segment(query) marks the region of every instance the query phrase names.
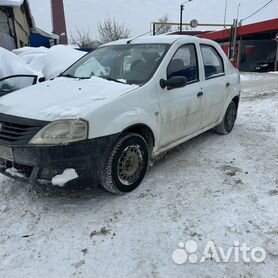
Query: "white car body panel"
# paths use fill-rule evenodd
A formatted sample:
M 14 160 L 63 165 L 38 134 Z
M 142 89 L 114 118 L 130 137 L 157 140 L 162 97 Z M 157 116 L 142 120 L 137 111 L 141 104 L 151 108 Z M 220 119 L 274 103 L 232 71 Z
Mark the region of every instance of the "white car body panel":
M 211 41 L 189 36 L 171 36 L 164 35 L 153 37 L 145 37 L 134 39 L 131 44 L 150 43 L 165 43 L 172 44 L 160 65 L 150 80 L 142 86 L 121 84 L 94 77 L 87 80 L 79 80 L 60 77 L 50 81 L 15 92 L 0 99 L 0 112 L 21 117 L 50 121 L 63 119 L 84 118 L 89 124 L 89 139 L 96 138 L 118 133 L 134 125 L 143 124 L 149 127 L 153 132 L 155 143 L 152 155 L 156 155 L 177 145 L 215 126 L 220 123 L 229 104 L 234 97 L 240 94 L 239 72 L 230 63 L 219 45 Z M 174 54 L 179 47 L 190 42 L 196 44 L 200 71 L 198 83 L 190 84 L 182 88 L 172 90 L 162 89 L 159 82 L 162 78 L 166 80 L 166 69 Z M 199 43 L 204 43 L 215 47 L 224 59 L 225 76 L 205 80 L 203 63 Z M 126 44 L 128 40 L 121 40 L 106 45 L 115 45 Z M 197 94 L 202 91 L 204 95 L 197 99 Z M 230 83 L 230 87 L 226 87 L 226 83 Z M 26 102 L 30 103 L 27 109 Z

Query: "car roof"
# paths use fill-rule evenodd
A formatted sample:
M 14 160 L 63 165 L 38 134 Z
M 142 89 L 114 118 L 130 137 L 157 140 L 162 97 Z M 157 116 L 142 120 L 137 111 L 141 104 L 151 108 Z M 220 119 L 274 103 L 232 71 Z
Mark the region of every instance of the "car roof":
M 185 43 L 190 42 L 198 42 L 205 41 L 207 42 L 211 40 L 206 40 L 198 38 L 198 37 L 186 35 L 158 35 L 156 36 L 148 36 L 136 37 L 114 41 L 106 44 L 103 46 L 116 45 L 120 45 L 127 44 L 129 40 L 131 44 L 146 44 L 150 43 L 168 44 L 172 44 L 175 42 L 180 40 Z

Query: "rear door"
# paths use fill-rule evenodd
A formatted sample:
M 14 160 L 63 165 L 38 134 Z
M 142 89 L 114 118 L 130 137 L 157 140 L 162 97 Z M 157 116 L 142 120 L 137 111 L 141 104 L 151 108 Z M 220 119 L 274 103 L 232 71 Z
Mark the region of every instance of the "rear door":
M 201 128 L 204 128 L 214 124 L 219 120 L 228 95 L 229 85 L 230 87 L 225 71 L 224 61 L 221 55 L 215 47 L 211 45 L 207 44 L 200 44 L 203 62 L 202 70 L 203 68 L 205 78 L 204 83 L 205 104 L 204 109 L 203 117 L 201 125 Z

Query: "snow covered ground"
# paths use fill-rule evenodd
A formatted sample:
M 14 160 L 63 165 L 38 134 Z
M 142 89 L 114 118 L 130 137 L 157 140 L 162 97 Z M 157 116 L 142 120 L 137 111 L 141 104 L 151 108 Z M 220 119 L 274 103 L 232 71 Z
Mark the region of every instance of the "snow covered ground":
M 151 277 L 232 277 L 273 277 L 278 277 L 278 190 L 277 109 L 278 79 L 276 74 L 243 74 L 243 89 L 238 120 L 232 133 L 227 136 L 221 136 L 212 132 L 208 132 L 176 148 L 170 152 L 149 171 L 142 185 L 135 191 L 122 197 L 112 196 L 96 186 L 82 189 L 30 186 L 4 177 L 0 177 L 0 277 L 29 277 Z M 198 255 L 209 239 L 213 240 L 216 246 L 231 247 L 235 239 L 252 247 L 263 247 L 268 255 L 263 263 L 243 262 L 218 263 L 214 261 L 192 264 L 187 262 L 179 266 L 172 261 L 172 253 L 180 243 L 193 239 L 199 244 Z

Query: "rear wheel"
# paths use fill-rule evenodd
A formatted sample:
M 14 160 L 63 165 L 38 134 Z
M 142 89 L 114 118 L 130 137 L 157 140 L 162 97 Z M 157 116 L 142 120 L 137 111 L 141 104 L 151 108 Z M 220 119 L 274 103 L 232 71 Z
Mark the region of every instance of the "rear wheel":
M 229 105 L 227 109 L 224 117 L 223 120 L 220 125 L 218 125 L 215 129 L 217 133 L 224 135 L 229 134 L 232 130 L 234 126 L 237 116 L 237 109 L 236 105 L 234 101 L 232 101 Z
M 129 192 L 133 190 L 139 186 L 145 175 L 148 165 L 149 156 L 147 143 L 143 137 L 138 134 L 133 133 L 129 133 L 120 137 L 114 146 L 110 154 L 107 162 L 105 166 L 104 171 L 101 178 L 101 185 L 108 191 L 120 195 L 124 193 Z

